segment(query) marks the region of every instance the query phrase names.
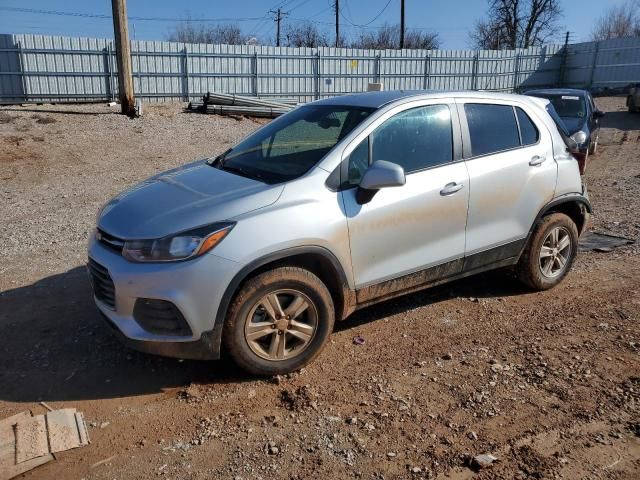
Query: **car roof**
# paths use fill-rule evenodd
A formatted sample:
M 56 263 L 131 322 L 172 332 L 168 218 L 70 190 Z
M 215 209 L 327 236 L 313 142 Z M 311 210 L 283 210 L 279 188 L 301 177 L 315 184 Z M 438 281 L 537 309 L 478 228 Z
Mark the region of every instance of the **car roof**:
M 349 106 L 378 109 L 386 105 L 402 100 L 410 98 L 419 98 L 423 99 L 438 98 L 474 98 L 483 99 L 532 101 L 531 97 L 527 97 L 523 95 L 478 91 L 446 91 L 424 90 L 388 90 L 390 91 L 356 93 L 332 97 L 325 99 L 313 102 L 313 105 L 324 105 Z
M 579 89 L 561 88 L 552 88 L 548 89 L 541 89 L 527 90 L 524 95 L 562 95 L 585 96 L 589 93 L 584 90 Z

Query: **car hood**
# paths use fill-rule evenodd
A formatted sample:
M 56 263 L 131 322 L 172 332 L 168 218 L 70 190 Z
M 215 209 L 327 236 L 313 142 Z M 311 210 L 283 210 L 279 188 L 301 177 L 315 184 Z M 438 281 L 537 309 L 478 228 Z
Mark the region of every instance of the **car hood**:
M 582 129 L 585 123 L 585 118 L 567 117 L 560 117 L 570 134 L 573 134 L 577 132 Z
M 99 214 L 98 223 L 99 228 L 112 235 L 122 239 L 147 239 L 158 238 L 215 222 L 227 220 L 250 211 L 270 205 L 278 199 L 284 187 L 280 185 L 269 185 L 215 168 L 202 161 L 197 161 L 179 168 L 159 174 L 123 192 L 108 202 Z

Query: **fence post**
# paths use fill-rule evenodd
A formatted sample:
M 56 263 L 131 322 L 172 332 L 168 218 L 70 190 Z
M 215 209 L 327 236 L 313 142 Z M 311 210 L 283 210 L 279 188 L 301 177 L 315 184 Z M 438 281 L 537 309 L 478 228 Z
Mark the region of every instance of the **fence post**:
M 27 90 L 26 74 L 23 50 L 21 41 L 18 41 L 17 44 L 19 55 L 18 59 L 19 61 L 19 69 L 21 73 L 21 84 L 23 89 L 23 93 L 24 101 L 28 102 L 29 98 Z
M 426 55 L 425 58 L 424 76 L 424 80 L 423 87 L 425 90 L 430 88 L 430 74 L 431 66 L 430 59 L 431 59 L 430 55 Z
M 188 54 L 186 44 L 183 48 L 183 100 L 187 102 L 191 101 L 190 100 L 189 81 Z
M 321 80 L 320 76 L 321 74 L 320 70 L 321 64 L 321 51 L 319 50 L 317 51 L 316 60 L 316 73 L 315 77 L 316 81 L 316 86 L 315 99 L 318 100 L 320 99 L 321 84 Z
M 381 70 L 381 54 L 377 53 L 375 57 L 375 83 L 379 83 L 381 82 L 381 78 L 380 74 Z
M 569 32 L 567 32 L 565 38 L 564 46 L 562 51 L 561 62 L 559 71 L 558 86 L 561 87 L 563 86 L 565 79 L 565 73 L 568 56 L 568 50 Z
M 479 66 L 479 51 L 476 50 L 474 57 L 474 60 L 472 70 L 472 90 L 477 90 L 478 64 Z
M 116 86 L 114 78 L 115 73 L 114 70 L 113 59 L 114 49 L 113 42 L 108 43 L 109 74 L 110 78 L 109 78 L 111 98 L 109 99 L 114 102 L 118 95 L 116 91 Z
M 597 69 L 597 61 L 599 53 L 600 43 L 600 41 L 597 41 L 595 45 L 594 55 L 590 75 L 589 83 L 589 87 L 590 89 L 593 85 L 594 78 L 596 69 Z
M 520 54 L 516 52 L 515 57 L 514 73 L 513 86 L 513 93 L 516 93 L 519 85 L 519 74 Z
M 254 54 L 254 93 L 257 98 L 259 95 L 259 55 L 257 51 Z

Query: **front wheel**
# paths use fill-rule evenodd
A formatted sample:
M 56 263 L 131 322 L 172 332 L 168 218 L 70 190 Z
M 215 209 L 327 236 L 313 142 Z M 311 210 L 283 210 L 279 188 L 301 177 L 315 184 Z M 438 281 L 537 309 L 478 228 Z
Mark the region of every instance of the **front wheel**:
M 335 315 L 333 302 L 329 291 L 320 279 L 309 271 L 294 267 L 281 267 L 258 275 L 247 281 L 236 295 L 229 309 L 223 332 L 223 341 L 225 349 L 237 365 L 252 374 L 262 376 L 282 374 L 298 370 L 310 362 L 320 353 L 333 329 Z
M 530 240 L 517 265 L 517 273 L 520 280 L 527 285 L 536 290 L 545 290 L 553 287 L 560 283 L 570 270 L 576 255 L 578 246 L 578 231 L 576 225 L 570 217 L 561 213 L 553 213 L 543 218 L 537 226 Z

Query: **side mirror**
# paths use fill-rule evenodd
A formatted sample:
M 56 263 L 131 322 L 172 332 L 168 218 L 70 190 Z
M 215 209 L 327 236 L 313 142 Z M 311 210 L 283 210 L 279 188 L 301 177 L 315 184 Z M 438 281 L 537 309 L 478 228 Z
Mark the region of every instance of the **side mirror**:
M 359 185 L 356 195 L 356 199 L 359 204 L 368 203 L 379 189 L 390 187 L 402 186 L 406 183 L 406 179 L 404 170 L 401 166 L 394 163 L 382 160 L 378 160 L 373 163 L 365 172 Z
M 605 116 L 605 112 L 603 112 L 599 110 L 595 110 L 593 114 L 593 115 L 595 119 L 599 119 Z

